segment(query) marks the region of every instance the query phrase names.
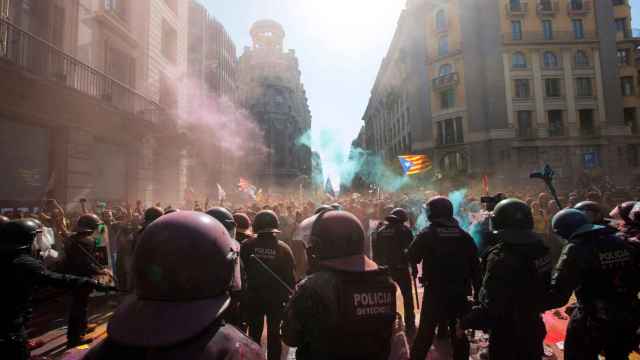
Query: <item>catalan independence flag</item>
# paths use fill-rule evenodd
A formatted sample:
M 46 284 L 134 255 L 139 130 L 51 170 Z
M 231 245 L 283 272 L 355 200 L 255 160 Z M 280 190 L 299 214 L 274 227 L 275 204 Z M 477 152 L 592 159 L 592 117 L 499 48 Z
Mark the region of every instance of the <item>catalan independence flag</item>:
M 399 156 L 399 160 L 403 170 L 404 175 L 414 175 L 428 170 L 432 168 L 432 163 L 430 159 L 425 155 L 405 155 L 403 156 Z

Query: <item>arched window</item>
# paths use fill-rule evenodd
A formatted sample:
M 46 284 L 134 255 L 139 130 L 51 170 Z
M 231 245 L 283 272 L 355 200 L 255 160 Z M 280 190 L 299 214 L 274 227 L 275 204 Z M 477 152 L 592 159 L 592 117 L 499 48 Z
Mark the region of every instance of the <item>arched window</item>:
M 548 51 L 546 52 L 545 52 L 543 57 L 544 67 L 549 68 L 555 68 L 559 66 L 558 58 L 555 53 L 551 52 L 552 51 Z
M 439 69 L 439 76 L 442 76 L 447 75 L 453 72 L 453 67 L 452 65 L 447 63 L 448 64 L 442 64 Z
M 438 40 L 438 56 L 445 56 L 448 54 L 449 50 L 448 36 L 444 35 L 445 36 L 441 36 Z
M 448 30 L 447 29 L 447 20 L 445 11 L 441 9 L 437 11 L 436 16 L 436 28 L 439 32 Z
M 589 66 L 590 63 L 587 55 L 584 51 L 580 50 L 578 50 L 575 55 L 575 62 L 576 66 Z
M 521 52 L 517 52 L 512 55 L 512 67 L 515 68 L 527 68 L 527 61 L 525 55 Z

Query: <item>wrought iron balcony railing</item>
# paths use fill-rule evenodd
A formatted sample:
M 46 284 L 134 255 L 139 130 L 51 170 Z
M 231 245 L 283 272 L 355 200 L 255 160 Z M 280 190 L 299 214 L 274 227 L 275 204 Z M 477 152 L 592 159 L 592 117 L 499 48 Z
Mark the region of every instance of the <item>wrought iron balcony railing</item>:
M 57 48 L 53 45 L 19 28 L 5 19 L 0 18 L 0 60 L 14 64 L 33 75 L 57 82 L 63 85 L 95 98 L 120 110 L 140 118 L 157 123 L 163 120 L 167 112 L 156 102 L 147 98 L 126 85 L 95 69 Z
M 435 78 L 432 80 L 433 88 L 435 89 L 439 89 L 447 87 L 456 85 L 459 81 L 459 76 L 457 72 L 453 72 L 448 74 L 439 76 Z
M 583 32 L 579 33 L 567 31 L 553 31 L 551 38 L 543 32 L 532 32 L 510 33 L 503 33 L 503 41 L 506 43 L 538 43 L 561 42 L 591 41 L 597 40 L 596 34 L 592 32 Z
M 536 11 L 539 16 L 552 16 L 558 13 L 560 7 L 559 5 L 559 1 L 557 0 L 538 0 L 537 4 Z
M 524 1 L 517 2 L 517 1 L 506 3 L 505 8 L 507 16 L 525 16 L 528 12 L 528 2 Z

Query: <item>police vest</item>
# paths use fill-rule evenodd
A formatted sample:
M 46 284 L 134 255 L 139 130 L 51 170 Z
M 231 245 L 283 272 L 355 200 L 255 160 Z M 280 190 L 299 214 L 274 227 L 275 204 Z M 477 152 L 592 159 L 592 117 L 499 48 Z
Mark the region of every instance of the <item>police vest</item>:
M 401 225 L 387 224 L 378 231 L 376 236 L 374 248 L 376 249 L 374 254 L 375 258 L 374 259 L 379 265 L 392 267 L 403 266 L 406 268 L 407 264 L 404 254 L 404 249 L 402 247 L 402 242 L 400 238 L 403 235 L 399 228 Z
M 324 356 L 328 359 L 341 359 L 364 360 L 387 359 L 390 351 L 390 345 L 393 327 L 396 316 L 396 284 L 383 272 L 371 272 L 355 273 L 337 272 L 337 315 L 338 323 L 329 325 Z

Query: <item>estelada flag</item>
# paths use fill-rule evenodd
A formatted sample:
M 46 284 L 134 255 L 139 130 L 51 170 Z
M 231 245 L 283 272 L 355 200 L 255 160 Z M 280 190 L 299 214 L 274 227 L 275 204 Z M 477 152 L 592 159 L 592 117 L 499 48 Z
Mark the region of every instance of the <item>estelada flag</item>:
M 398 156 L 401 165 L 404 173 L 404 175 L 414 175 L 428 170 L 432 168 L 432 163 L 430 159 L 425 155 L 404 155 L 402 156 Z

